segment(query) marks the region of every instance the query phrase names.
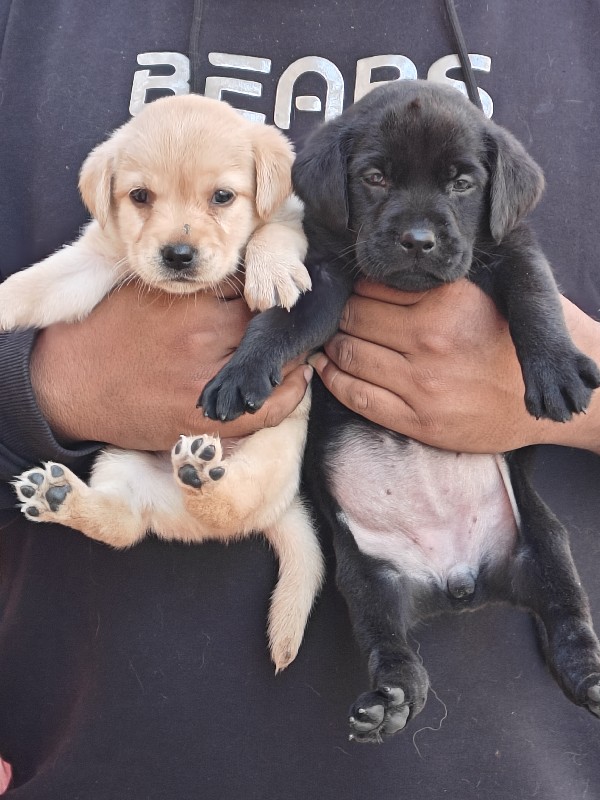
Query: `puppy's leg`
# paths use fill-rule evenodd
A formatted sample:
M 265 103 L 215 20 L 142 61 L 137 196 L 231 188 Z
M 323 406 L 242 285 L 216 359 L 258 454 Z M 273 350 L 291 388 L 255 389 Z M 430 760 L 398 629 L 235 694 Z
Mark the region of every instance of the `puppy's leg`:
M 566 327 L 558 290 L 548 262 L 535 243 L 529 230 L 523 226 L 514 230 L 495 250 L 490 263 L 474 262 L 469 277 L 492 298 L 509 323 L 510 331 L 521 367 L 525 386 L 525 402 L 528 412 L 537 418 L 544 417 L 558 421 L 566 421 L 587 408 L 593 390 L 600 385 L 600 371 L 595 363 L 575 346 Z
M 274 306 L 280 306 L 289 310 L 296 302 L 299 296 L 311 288 L 311 280 L 307 270 L 303 263 L 307 252 L 307 243 L 302 226 L 302 202 L 297 198 L 292 196 L 287 200 L 270 220 L 255 232 L 246 247 L 245 260 L 245 299 L 251 309 L 261 311 Z
M 549 667 L 566 694 L 573 701 L 600 717 L 600 644 L 594 631 L 587 597 L 579 579 L 570 551 L 567 532 L 533 489 L 527 474 L 527 452 L 517 451 L 511 455 L 511 474 L 521 518 L 520 547 L 512 566 L 512 600 L 533 612 L 536 617 L 543 647 Z
M 299 649 L 310 612 L 324 576 L 323 558 L 310 516 L 297 496 L 290 507 L 276 523 L 264 530 L 264 534 L 271 544 L 279 560 L 279 579 L 272 596 L 268 629 L 271 656 L 277 673 L 287 667 L 295 658 Z
M 407 634 L 413 623 L 414 611 L 414 588 L 408 578 L 384 562 L 370 557 L 360 552 L 343 513 L 339 511 L 336 517 L 334 540 L 337 563 L 337 583 L 347 603 L 354 632 L 362 651 L 367 657 L 372 690 L 360 695 L 351 707 L 349 719 L 352 739 L 360 742 L 377 743 L 403 729 L 409 720 L 415 717 L 425 705 L 429 684 L 428 675 L 419 658 L 407 641 Z
M 172 451 L 173 468 L 176 479 L 181 485 L 185 506 L 189 516 L 197 519 L 204 529 L 209 530 L 211 538 L 231 539 L 256 531 L 263 531 L 279 558 L 279 580 L 273 596 L 269 620 L 269 636 L 272 658 L 278 672 L 293 662 L 300 645 L 308 616 L 323 576 L 323 561 L 318 541 L 309 516 L 297 495 L 300 476 L 300 468 L 306 433 L 306 418 L 309 402 L 308 396 L 292 416 L 275 428 L 264 429 L 245 439 L 231 455 L 224 457 L 219 439 L 215 437 L 182 437 Z
M 246 411 L 255 411 L 259 409 L 281 379 L 281 369 L 286 362 L 324 343 L 336 332 L 346 301 L 351 294 L 354 278 L 351 272 L 342 272 L 335 266 L 326 262 L 311 266 L 312 291 L 302 295 L 290 311 L 277 307 L 269 309 L 253 318 L 240 345 L 230 360 L 205 387 L 199 401 L 207 417 L 224 421 L 235 419 Z
M 161 510 L 175 520 L 181 515 L 180 494 L 171 476 L 167 460 L 161 468 L 158 458 L 149 454 L 110 449 L 98 455 L 89 487 L 65 466 L 51 462 L 24 472 L 13 481 L 24 515 L 34 522 L 52 522 L 74 528 L 89 537 L 117 548 L 129 547 L 139 541 L 149 527 L 154 527 L 154 517 L 160 517 Z
M 224 454 L 219 437 L 181 437 L 172 451 L 173 473 L 181 487 L 188 512 L 212 530 L 215 537 L 227 538 L 257 530 L 262 530 L 276 522 L 291 503 L 297 492 L 300 478 L 300 468 L 306 435 L 306 418 L 311 398 L 307 395 L 295 411 L 278 426 L 261 430 L 242 440 L 228 456 Z
M 63 248 L 42 261 L 9 277 L 0 287 L 0 330 L 8 331 L 17 328 L 42 328 L 57 322 L 69 322 L 85 318 L 126 272 L 125 263 L 102 247 L 102 236 L 97 227 L 97 223 L 92 223 L 78 241 Z

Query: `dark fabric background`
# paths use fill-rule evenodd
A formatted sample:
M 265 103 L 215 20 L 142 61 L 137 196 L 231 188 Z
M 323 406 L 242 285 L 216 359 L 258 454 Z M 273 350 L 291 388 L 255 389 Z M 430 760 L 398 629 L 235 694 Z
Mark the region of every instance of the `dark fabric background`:
M 438 798 L 503 800 L 536 797 L 552 800 L 600 798 L 600 722 L 564 698 L 547 673 L 538 651 L 531 621 L 515 610 L 497 609 L 435 620 L 415 633 L 436 694 L 409 730 L 379 748 L 348 744 L 345 718 L 350 701 L 365 688 L 365 669 L 351 640 L 344 607 L 330 579 L 311 619 L 297 662 L 275 678 L 266 649 L 265 620 L 277 566 L 261 539 L 234 544 L 168 545 L 149 539 L 128 553 L 117 553 L 63 528 L 31 526 L 13 511 L 7 490 L 0 525 L 0 754 L 14 765 L 16 787 L 7 796 L 20 800 L 280 800 L 361 798 L 376 800 Z M 0 7 L 0 273 L 6 277 L 74 237 L 85 217 L 76 189 L 78 167 L 90 148 L 126 119 L 137 54 L 150 51 L 187 52 L 192 15 L 192 0 L 118 0 L 40 3 L 36 0 L 6 0 Z M 547 172 L 548 190 L 534 220 L 565 293 L 593 316 L 600 308 L 598 202 L 600 85 L 597 78 L 600 13 L 597 2 L 552 0 L 461 0 L 456 4 L 470 51 L 492 57 L 492 69 L 478 81 L 495 101 L 494 120 L 512 129 Z M 395 52 L 411 58 L 422 78 L 435 60 L 454 51 L 440 1 L 353 2 L 205 0 L 200 39 L 199 79 L 226 72 L 207 64 L 208 51 L 269 57 L 273 63 L 260 100 L 227 96 L 234 103 L 272 116 L 275 87 L 282 70 L 296 58 L 311 54 L 330 58 L 345 75 L 347 103 L 352 101 L 356 59 Z M 572 530 L 574 556 L 600 622 L 599 549 L 600 459 L 587 453 L 547 448 L 538 450 L 537 479 L 545 498 Z M 15 388 L 3 376 L 0 344 L 0 445 L 14 426 L 6 404 Z M 320 115 L 296 112 L 291 133 L 299 139 Z M 319 81 L 306 75 L 298 91 L 323 94 Z

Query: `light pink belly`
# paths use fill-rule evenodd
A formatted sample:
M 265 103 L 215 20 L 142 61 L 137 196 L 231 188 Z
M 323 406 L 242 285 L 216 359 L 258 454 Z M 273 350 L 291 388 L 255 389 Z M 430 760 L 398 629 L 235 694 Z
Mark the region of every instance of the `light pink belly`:
M 444 587 L 450 572 L 458 566 L 472 567 L 476 574 L 482 561 L 499 562 L 512 550 L 517 532 L 516 511 L 506 465 L 501 456 L 464 454 L 442 451 L 412 442 L 402 447 L 394 437 L 384 434 L 372 438 L 355 436 L 355 430 L 337 453 L 332 478 L 334 495 L 361 550 L 368 555 L 385 559 L 420 580 L 433 580 Z

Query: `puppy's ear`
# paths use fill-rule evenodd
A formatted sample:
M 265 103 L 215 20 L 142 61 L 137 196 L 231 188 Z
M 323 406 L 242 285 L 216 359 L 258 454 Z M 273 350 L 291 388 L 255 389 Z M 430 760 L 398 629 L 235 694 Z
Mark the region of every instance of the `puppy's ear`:
M 311 135 L 297 157 L 292 170 L 292 179 L 295 193 L 303 200 L 306 208 L 325 224 L 328 229 L 338 233 L 346 230 L 349 220 L 347 181 L 348 157 L 350 142 L 350 137 L 346 122 L 335 120 L 324 125 Z
M 112 195 L 112 183 L 115 165 L 116 147 L 113 137 L 99 145 L 88 155 L 81 168 L 79 178 L 79 189 L 84 203 L 93 216 L 99 223 L 101 227 L 105 226 L 109 217 Z
M 545 186 L 544 176 L 541 169 L 511 133 L 489 121 L 488 126 L 491 174 L 490 187 L 490 230 L 495 241 L 500 242 L 504 237 L 538 202 Z
M 288 139 L 273 126 L 263 125 L 253 125 L 253 142 L 256 171 L 256 206 L 258 214 L 263 220 L 268 219 L 275 210 L 291 193 L 291 169 L 294 158 L 293 148 Z

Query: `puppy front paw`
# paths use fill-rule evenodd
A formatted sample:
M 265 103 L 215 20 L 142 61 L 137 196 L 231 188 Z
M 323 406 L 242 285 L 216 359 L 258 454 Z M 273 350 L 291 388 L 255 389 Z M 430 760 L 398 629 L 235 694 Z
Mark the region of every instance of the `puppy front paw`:
M 20 502 L 21 511 L 30 521 L 39 522 L 54 522 L 62 524 L 68 524 L 70 517 L 70 507 L 72 503 L 74 494 L 83 487 L 87 488 L 81 480 L 65 467 L 53 462 L 48 462 L 41 467 L 30 469 L 20 475 L 12 482 Z
M 176 480 L 185 487 L 199 490 L 207 487 L 222 479 L 226 471 L 223 461 L 222 449 L 219 437 L 203 436 L 194 437 L 182 435 L 171 451 L 171 459 Z
M 251 310 L 262 311 L 275 306 L 291 309 L 303 293 L 310 290 L 312 285 L 309 273 L 303 263 L 299 260 L 282 258 L 277 259 L 264 257 L 247 259 L 244 294 L 247 303 Z
M 205 416 L 215 420 L 226 421 L 234 420 L 244 413 L 255 413 L 260 409 L 273 390 L 281 381 L 281 374 L 279 368 L 263 369 L 259 368 L 253 369 L 251 364 L 244 365 L 234 364 L 232 360 L 205 387 L 199 399 L 197 406 L 202 407 Z
M 571 419 L 573 414 L 582 413 L 588 406 L 594 389 L 600 387 L 600 371 L 594 361 L 572 346 L 566 346 L 545 356 L 535 355 L 526 361 L 522 366 L 525 385 L 525 402 L 528 412 L 537 418 L 547 418 L 560 422 L 565 422 Z

